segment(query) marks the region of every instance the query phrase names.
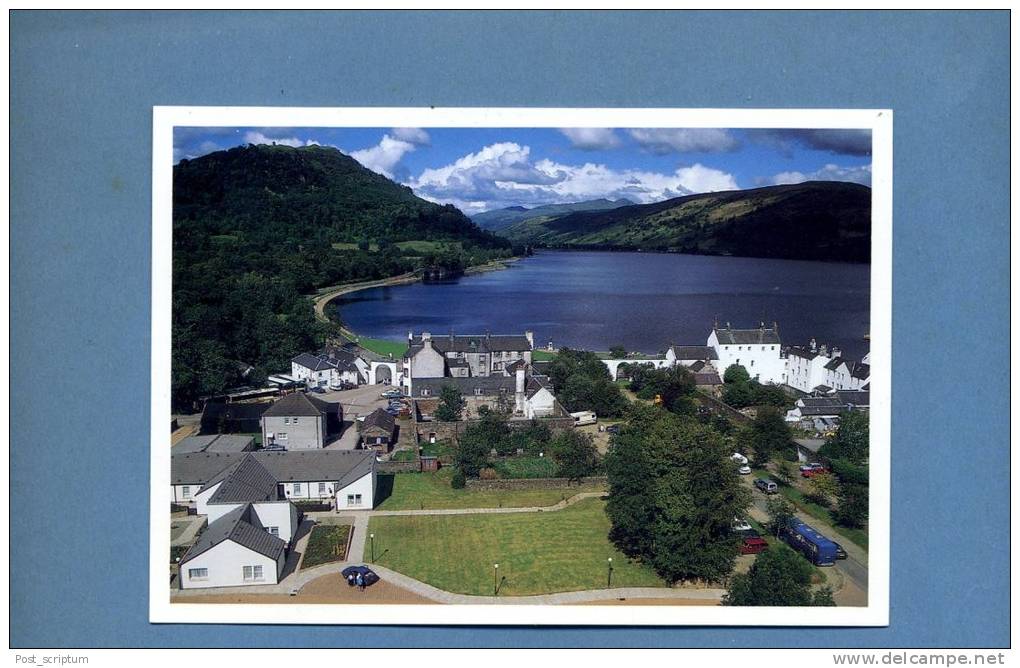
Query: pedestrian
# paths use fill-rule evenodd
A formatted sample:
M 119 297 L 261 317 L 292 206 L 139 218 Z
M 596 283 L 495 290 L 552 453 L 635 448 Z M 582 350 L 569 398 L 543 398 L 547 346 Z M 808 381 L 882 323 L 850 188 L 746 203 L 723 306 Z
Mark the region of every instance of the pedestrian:
M 352 587 L 355 585 L 355 575 L 352 573 L 347 576 L 347 581 L 349 586 Z
M 365 587 L 363 575 L 359 572 L 356 577 L 356 582 L 358 587 L 363 591 L 364 591 Z

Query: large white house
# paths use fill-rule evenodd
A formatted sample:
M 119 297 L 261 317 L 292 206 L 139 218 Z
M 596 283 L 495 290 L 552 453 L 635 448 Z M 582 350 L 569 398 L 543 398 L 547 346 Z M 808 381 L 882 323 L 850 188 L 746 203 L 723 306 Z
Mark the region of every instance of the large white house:
M 717 367 L 723 374 L 730 365 L 739 365 L 746 369 L 750 376 L 762 383 L 782 384 L 787 382 L 786 375 L 786 364 L 781 352 L 781 342 L 777 324 L 773 323 L 772 327 L 766 327 L 764 323 L 760 323 L 758 328 L 748 329 L 733 329 L 728 322 L 725 327 L 714 327 L 707 340 L 707 346 L 714 350 L 718 359 Z
M 534 346 L 533 332 L 528 331 L 521 335 L 495 335 L 491 334 L 467 335 L 432 335 L 426 331 L 417 337 L 408 332 L 408 348 L 402 360 L 402 376 L 405 389 L 409 395 L 414 393 L 414 381 L 418 379 L 485 377 L 510 375 L 509 369 L 518 362 L 531 363 Z
M 235 506 L 211 524 L 179 562 L 179 587 L 185 589 L 231 586 L 272 584 L 278 583 L 282 575 L 287 555 L 286 542 L 268 531 L 253 504 L 247 503 Z
M 370 364 L 357 355 L 341 348 L 331 348 L 322 354 L 301 353 L 291 360 L 291 377 L 299 381 L 304 381 L 307 387 L 337 388 L 343 385 L 358 385 L 368 382 L 370 373 Z

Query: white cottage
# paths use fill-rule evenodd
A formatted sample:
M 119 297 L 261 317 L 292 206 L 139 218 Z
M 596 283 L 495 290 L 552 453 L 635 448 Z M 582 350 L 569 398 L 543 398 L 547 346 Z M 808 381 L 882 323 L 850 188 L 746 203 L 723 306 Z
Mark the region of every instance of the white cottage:
M 210 523 L 208 528 L 182 558 L 179 564 L 180 575 L 178 581 L 181 589 L 270 584 L 277 584 L 282 575 L 287 555 L 286 542 L 268 531 L 254 504 L 247 503 L 235 506 L 229 511 Z

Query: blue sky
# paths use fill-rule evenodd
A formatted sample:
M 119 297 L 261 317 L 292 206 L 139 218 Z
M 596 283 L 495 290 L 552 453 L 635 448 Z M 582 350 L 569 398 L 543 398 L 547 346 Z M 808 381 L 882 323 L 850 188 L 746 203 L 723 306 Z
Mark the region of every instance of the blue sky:
M 850 181 L 871 185 L 871 139 L 869 130 L 656 129 L 497 128 L 175 128 L 173 159 L 194 158 L 211 152 L 249 143 L 275 143 L 297 146 L 319 144 L 338 148 L 371 169 L 410 187 L 421 197 L 458 206 L 468 215 L 505 206 L 535 206 L 600 198 L 626 198 L 643 204 L 688 194 L 814 180 Z

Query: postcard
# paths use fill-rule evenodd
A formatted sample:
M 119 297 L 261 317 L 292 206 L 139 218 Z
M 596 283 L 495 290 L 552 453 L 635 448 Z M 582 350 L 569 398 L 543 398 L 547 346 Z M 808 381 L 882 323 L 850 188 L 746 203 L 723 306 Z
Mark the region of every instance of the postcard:
M 883 626 L 889 619 L 889 577 L 892 111 L 872 110 L 156 107 L 153 128 L 153 251 L 150 621 L 176 623 Z

